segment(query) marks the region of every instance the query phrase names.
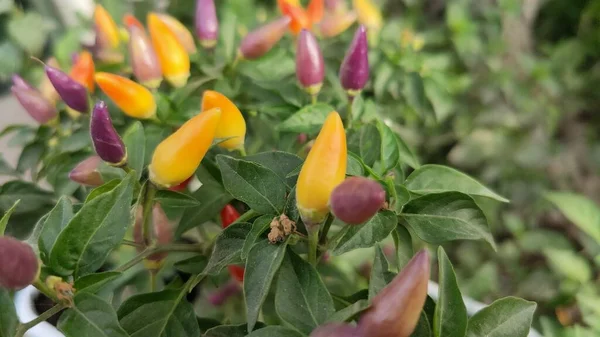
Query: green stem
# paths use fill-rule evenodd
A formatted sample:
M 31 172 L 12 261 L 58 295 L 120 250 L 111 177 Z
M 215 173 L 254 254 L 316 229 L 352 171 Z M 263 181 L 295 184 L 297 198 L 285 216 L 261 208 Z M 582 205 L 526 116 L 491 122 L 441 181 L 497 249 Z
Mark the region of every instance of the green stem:
M 125 165 L 120 168 L 127 174 L 133 171 L 132 170 L 132 169 L 127 165 Z
M 167 245 L 163 245 L 152 248 L 148 248 L 123 265 L 118 268 L 114 271 L 123 272 L 131 268 L 151 255 L 158 252 L 168 251 L 173 252 L 202 252 L 204 247 L 200 245 L 196 244 L 169 244 Z
M 143 208 L 143 223 L 142 232 L 145 246 L 151 246 L 153 241 L 152 224 L 151 217 L 154 200 L 157 190 L 155 186 L 151 182 L 147 182 L 146 191 L 144 199 Z
M 149 270 L 150 274 L 150 290 L 151 292 L 155 292 L 156 291 L 157 281 L 157 271 L 155 270 Z
M 318 101 L 318 96 L 317 94 L 313 94 L 312 96 L 311 94 L 311 102 L 313 105 L 317 103 Z
M 316 267 L 317 261 L 317 254 L 319 238 L 319 226 L 309 226 L 307 227 L 308 235 L 308 260 L 310 264 Z
M 242 146 L 239 150 L 241 157 L 245 157 L 247 154 L 245 148 Z
M 124 240 L 120 243 L 123 245 L 139 248 L 140 247 L 144 248 L 143 247 L 143 245 L 137 243 L 137 242 L 130 240 Z
M 234 221 L 234 223 L 238 223 L 245 222 L 259 215 L 259 213 L 251 209 L 252 210 L 249 210 L 240 216 L 239 218 Z
M 26 332 L 31 328 L 44 321 L 45 321 L 62 310 L 66 308 L 66 304 L 57 304 L 51 308 L 43 313 L 39 316 L 32 320 L 26 323 L 20 324 L 19 325 L 15 334 L 14 337 L 23 337 Z
M 349 129 L 352 123 L 353 105 L 353 99 L 349 99 L 349 102 L 347 108 L 347 117 L 346 115 L 347 120 L 346 124 L 346 128 Z
M 328 217 L 325 222 L 323 227 L 322 228 L 319 240 L 319 242 L 321 245 L 325 243 L 326 242 L 328 233 L 330 229 L 332 223 L 334 219 L 334 216 L 331 214 L 329 214 Z
M 60 302 L 56 296 L 54 291 L 51 289 L 43 282 L 38 278 L 39 279 L 36 279 L 32 285 L 36 288 L 43 294 L 47 297 L 51 299 L 56 303 L 60 303 Z

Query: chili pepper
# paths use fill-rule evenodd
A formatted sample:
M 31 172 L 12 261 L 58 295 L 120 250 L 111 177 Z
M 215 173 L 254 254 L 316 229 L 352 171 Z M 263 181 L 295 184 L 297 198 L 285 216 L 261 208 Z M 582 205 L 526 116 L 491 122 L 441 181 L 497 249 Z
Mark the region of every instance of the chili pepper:
M 325 16 L 321 22 L 320 27 L 320 32 L 322 37 L 329 38 L 334 37 L 342 33 L 348 29 L 357 19 L 356 13 L 352 11 L 342 12 L 329 13 Z
M 230 150 L 243 150 L 244 146 L 246 129 L 246 124 L 243 116 L 235 104 L 225 96 L 218 92 L 210 90 L 206 90 L 203 95 L 201 111 L 205 111 L 215 108 L 219 108 L 221 111 L 221 117 L 215 134 L 215 138 L 225 139 L 229 138 L 229 139 L 218 144 L 221 147 Z
M 67 106 L 78 112 L 83 113 L 89 112 L 88 90 L 81 84 L 62 71 L 49 65 L 45 65 L 45 70 L 46 74 L 56 91 Z
M 170 244 L 173 240 L 173 228 L 167 216 L 159 203 L 155 203 L 152 208 L 152 213 L 151 220 L 153 233 L 152 235 L 157 245 L 163 245 Z M 143 229 L 143 207 L 139 206 L 137 209 L 133 233 L 134 241 L 139 245 L 137 248 L 138 252 L 142 252 L 148 247 L 144 244 Z M 160 252 L 151 255 L 145 259 L 156 262 L 160 262 L 166 258 L 168 254 L 167 252 Z
M 170 30 L 175 36 L 180 43 L 188 53 L 188 54 L 192 54 L 196 52 L 196 47 L 195 43 L 194 38 L 189 30 L 179 21 L 175 18 L 167 14 L 156 14 Z
M 326 11 L 334 14 L 339 13 L 345 12 L 347 9 L 346 5 L 345 0 L 325 0 L 324 2 L 324 6 Z
M 312 96 L 316 96 L 321 89 L 324 77 L 324 61 L 322 53 L 315 36 L 309 31 L 303 28 L 298 39 L 296 55 L 296 73 L 298 80 L 307 92 Z
M 176 131 L 160 143 L 155 149 L 149 169 L 150 180 L 155 184 L 162 187 L 167 188 L 178 185 L 191 176 L 196 170 L 212 143 L 219 121 L 221 114 L 220 109 L 216 108 L 201 113 L 193 117 L 185 123 Z
M 282 11 L 285 16 L 289 16 L 291 18 L 291 22 L 289 24 L 290 31 L 295 35 L 299 34 L 302 29 L 311 29 L 312 23 L 306 11 L 300 6 L 293 5 L 287 2 L 282 2 Z
M 232 205 L 228 204 L 221 210 L 220 214 L 222 226 L 224 228 L 226 228 L 237 220 L 240 216 L 238 212 Z
M 240 266 L 234 265 L 231 265 L 227 266 L 230 276 L 234 279 L 239 282 L 243 282 L 244 278 L 245 268 Z
M 427 297 L 427 289 L 430 273 L 430 265 L 429 256 L 426 250 L 422 250 L 414 256 L 411 260 L 392 281 L 373 298 L 371 307 L 361 316 L 358 325 L 358 329 L 362 336 L 377 337 L 407 337 L 411 335 L 419 320 L 421 312 Z
M 91 93 L 95 91 L 94 78 L 95 68 L 93 59 L 91 53 L 87 51 L 83 51 L 77 55 L 76 61 L 73 66 L 70 73 L 70 77 L 85 87 Z
M 129 60 L 134 74 L 137 80 L 144 86 L 155 89 L 159 87 L 162 80 L 162 72 L 158 58 L 149 38 L 140 22 L 134 17 L 130 15 L 126 15 L 123 20 L 126 24 L 129 32 L 128 51 L 129 49 Z
M 307 8 L 307 14 L 313 24 L 318 23 L 321 21 L 324 15 L 324 0 L 311 0 Z
M 383 206 L 385 202 L 386 194 L 383 188 L 377 181 L 363 177 L 349 177 L 334 189 L 331 195 L 330 202 L 330 207 L 333 214 L 338 218 L 348 224 L 360 224 L 365 222 L 378 212 Z
M 120 40 L 120 34 L 119 29 L 112 17 L 104 7 L 98 4 L 96 5 L 93 17 L 96 34 L 96 38 L 99 48 L 105 48 L 114 49 L 118 48 Z
M 250 60 L 260 58 L 273 48 L 273 47 L 284 35 L 291 20 L 289 16 L 285 16 L 268 23 L 247 34 L 240 43 L 239 54 L 244 58 Z
M 277 0 L 278 7 L 283 13 L 283 5 L 286 3 L 290 4 L 294 6 L 301 6 L 300 1 L 298 0 Z
M 54 105 L 49 101 L 39 92 L 18 75 L 13 75 L 12 79 L 13 85 L 11 91 L 21 105 L 32 118 L 41 124 L 47 123 L 57 117 L 58 113 Z
M 368 46 L 366 32 L 366 28 L 362 25 L 360 25 L 355 34 L 352 42 L 341 65 L 339 75 L 342 86 L 351 97 L 355 96 L 363 89 L 369 78 Z
M 366 27 L 375 31 L 380 29 L 383 21 L 381 12 L 379 8 L 370 0 L 353 0 L 353 5 L 355 10 L 358 15 L 358 19 L 361 24 L 366 26 Z
M 329 114 L 306 159 L 301 169 L 296 188 L 297 207 L 304 223 L 309 226 L 321 223 L 326 217 L 329 211 L 328 204 L 333 189 L 344 180 L 346 170 L 347 152 L 346 137 L 342 121 L 338 113 L 334 111 Z
M 220 306 L 224 304 L 228 299 L 240 293 L 242 289 L 241 289 L 240 285 L 236 282 L 230 282 L 224 286 L 217 289 L 211 294 L 210 293 L 207 299 L 214 306 Z
M 60 96 L 51 83 L 47 76 L 43 76 L 39 85 L 38 88 L 43 97 L 47 99 L 52 105 L 56 105 L 56 104 L 60 98 Z M 52 57 L 46 60 L 45 64 L 46 64 L 55 68 L 60 68 L 56 58 Z
M 169 188 L 169 190 L 174 191 L 182 191 L 186 189 L 192 179 L 192 176 L 191 176 L 185 180 L 181 183 L 175 186 Z
M 6 236 L 0 236 L 0 287 L 12 290 L 19 290 L 33 283 L 38 277 L 40 268 L 37 257 L 31 246 L 14 238 Z
M 169 83 L 175 87 L 181 87 L 185 85 L 190 75 L 190 61 L 188 53 L 169 28 L 156 14 L 150 13 L 148 16 L 148 26 L 153 46 L 157 54 L 164 77 Z
M 102 161 L 102 159 L 98 156 L 91 156 L 79 163 L 74 169 L 70 171 L 69 175 L 69 179 L 80 184 L 90 186 L 101 186 L 104 182 L 100 173 L 98 169 Z
M 151 92 L 143 86 L 127 78 L 119 76 L 114 74 L 102 72 L 98 72 L 95 76 L 96 81 L 101 90 L 128 116 L 141 119 L 148 119 L 154 117 L 157 109 L 155 100 Z
M 127 161 L 127 150 L 121 138 L 113 126 L 107 106 L 104 101 L 98 101 L 93 109 L 90 121 L 90 132 L 93 145 L 96 152 L 99 157 L 110 165 L 118 167 L 125 165 Z
M 218 20 L 215 7 L 214 0 L 196 0 L 195 24 L 196 34 L 202 46 L 206 49 L 211 49 L 216 46 L 218 37 Z

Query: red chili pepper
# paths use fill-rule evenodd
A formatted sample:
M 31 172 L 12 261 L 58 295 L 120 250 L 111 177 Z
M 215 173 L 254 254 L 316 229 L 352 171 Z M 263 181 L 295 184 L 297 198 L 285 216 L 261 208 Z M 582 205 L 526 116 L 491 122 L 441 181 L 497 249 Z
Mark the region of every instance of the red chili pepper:
M 169 190 L 178 192 L 186 189 L 192 178 L 192 176 L 191 176 L 178 185 L 174 186 L 169 188 Z
M 240 217 L 240 215 L 238 212 L 232 205 L 228 204 L 222 209 L 220 214 L 221 218 L 222 226 L 224 228 L 226 228 Z
M 239 266 L 235 265 L 231 265 L 227 267 L 232 278 L 233 278 L 239 282 L 243 282 L 244 278 L 244 274 L 245 270 L 244 267 Z

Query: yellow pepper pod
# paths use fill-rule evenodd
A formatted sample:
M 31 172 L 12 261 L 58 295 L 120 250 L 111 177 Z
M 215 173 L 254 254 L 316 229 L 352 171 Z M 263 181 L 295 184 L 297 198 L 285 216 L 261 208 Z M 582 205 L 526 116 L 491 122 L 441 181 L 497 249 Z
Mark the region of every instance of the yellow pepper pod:
M 115 49 L 119 46 L 120 38 L 120 31 L 118 27 L 113 19 L 109 13 L 104 7 L 100 5 L 96 5 L 93 18 L 98 41 L 102 47 Z
M 221 115 L 221 109 L 215 108 L 201 113 L 190 119 L 176 131 L 160 143 L 155 149 L 149 169 L 149 176 L 151 181 L 160 187 L 167 188 L 178 185 L 194 174 L 212 143 Z
M 370 0 L 353 0 L 353 3 L 355 11 L 358 15 L 358 19 L 360 23 L 371 29 L 375 30 L 379 30 L 382 26 L 383 21 L 381 12 L 379 8 Z
M 114 74 L 102 72 L 98 72 L 95 76 L 96 82 L 103 92 L 127 115 L 134 118 L 143 119 L 154 118 L 157 108 L 155 100 L 151 92 L 145 87 L 127 78 L 119 76 Z
M 165 78 L 169 83 L 175 87 L 181 87 L 185 85 L 190 75 L 190 61 L 188 53 L 183 46 L 178 40 L 176 36 L 160 18 L 157 14 L 149 13 L 147 21 L 149 30 L 151 37 L 152 43 L 156 52 Z
M 195 43 L 194 38 L 191 33 L 180 21 L 173 17 L 167 14 L 156 14 L 162 21 L 171 31 L 175 35 L 177 39 L 190 55 L 191 54 L 195 53 L 197 49 Z
M 206 90 L 203 95 L 201 111 L 206 111 L 215 108 L 219 108 L 221 111 L 221 118 L 214 137 L 224 139 L 231 138 L 217 145 L 221 147 L 230 150 L 243 150 L 246 130 L 246 124 L 243 116 L 235 104 L 224 95 L 218 92 L 210 90 Z
M 329 211 L 329 200 L 333 189 L 345 179 L 347 160 L 347 150 L 345 130 L 341 119 L 338 113 L 334 111 L 329 114 L 302 167 L 296 186 L 297 207 L 304 223 L 309 226 L 318 224 L 324 221 Z

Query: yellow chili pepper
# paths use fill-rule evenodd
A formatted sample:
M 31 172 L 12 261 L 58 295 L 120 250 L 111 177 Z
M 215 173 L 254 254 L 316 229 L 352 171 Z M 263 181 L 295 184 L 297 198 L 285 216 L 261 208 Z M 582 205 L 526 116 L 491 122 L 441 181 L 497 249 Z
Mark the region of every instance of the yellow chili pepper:
M 157 14 L 149 13 L 147 21 L 149 30 L 154 48 L 158 56 L 161 67 L 165 78 L 169 83 L 175 87 L 181 87 L 185 85 L 190 75 L 190 61 L 188 53 L 183 46 L 178 40 L 176 36 L 160 18 Z
M 382 26 L 382 15 L 380 9 L 370 0 L 353 0 L 354 9 L 358 15 L 358 19 L 360 23 L 366 26 L 371 29 L 375 30 L 379 30 Z
M 90 93 L 93 93 L 95 89 L 94 79 L 94 75 L 95 69 L 94 62 L 91 53 L 87 51 L 82 51 L 78 56 L 76 61 L 71 70 L 70 75 L 73 79 L 87 88 Z
M 197 49 L 195 43 L 194 38 L 191 33 L 180 21 L 173 17 L 167 14 L 157 14 L 158 16 L 168 27 L 189 54 L 195 53 Z
M 149 176 L 151 181 L 160 187 L 167 188 L 178 185 L 193 175 L 212 143 L 220 119 L 221 113 L 220 109 L 216 108 L 201 113 L 190 119 L 176 131 L 160 143 L 155 150 L 149 168 Z
M 143 86 L 127 78 L 110 73 L 100 72 L 95 75 L 96 82 L 102 90 L 125 114 L 131 117 L 141 119 L 148 119 L 154 117 L 156 113 L 156 102 L 151 92 Z
M 217 91 L 208 90 L 203 93 L 202 105 L 201 109 L 204 111 L 219 107 L 221 111 L 221 118 L 215 134 L 215 138 L 230 139 L 218 144 L 221 147 L 230 150 L 243 150 L 246 130 L 246 124 L 242 114 L 235 104 L 225 96 Z
M 329 211 L 328 203 L 333 189 L 345 179 L 347 160 L 347 150 L 345 130 L 341 119 L 338 113 L 334 111 L 329 114 L 302 167 L 296 186 L 297 207 L 305 224 L 309 225 L 315 225 L 324 221 Z
M 94 22 L 98 41 L 99 41 L 102 47 L 108 47 L 114 49 L 119 46 L 120 36 L 120 32 L 118 27 L 113 19 L 109 13 L 105 8 L 100 5 L 96 5 L 94 13 Z

